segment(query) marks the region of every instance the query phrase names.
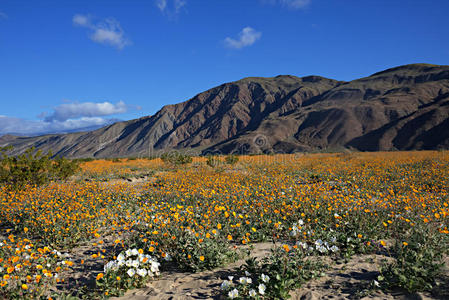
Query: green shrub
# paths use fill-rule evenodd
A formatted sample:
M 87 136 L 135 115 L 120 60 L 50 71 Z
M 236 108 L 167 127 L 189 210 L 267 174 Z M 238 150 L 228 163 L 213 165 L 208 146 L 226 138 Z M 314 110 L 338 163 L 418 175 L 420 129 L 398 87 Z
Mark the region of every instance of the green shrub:
M 217 167 L 222 164 L 222 162 L 219 156 L 208 155 L 207 158 L 206 164 L 211 167 Z
M 436 285 L 436 279 L 441 277 L 442 269 L 444 265 L 443 258 L 443 254 L 447 251 L 446 244 L 442 235 L 434 231 L 430 231 L 429 226 L 424 224 L 412 227 L 411 231 L 405 234 L 401 240 L 397 240 L 392 250 L 396 261 L 382 267 L 381 274 L 378 279 L 385 287 L 390 288 L 400 287 L 405 289 L 410 292 L 423 291 L 431 291 Z
M 52 153 L 50 152 L 45 155 L 43 155 L 41 151 L 37 151 L 33 148 L 29 148 L 22 154 L 15 157 L 7 155 L 7 152 L 13 148 L 7 147 L 0 150 L 0 183 L 5 185 L 12 189 L 19 189 L 28 184 L 33 185 L 41 185 L 49 182 L 55 180 L 65 179 L 74 174 L 78 169 L 78 163 L 64 158 L 51 159 Z
M 175 165 L 182 165 L 187 164 L 192 162 L 192 158 L 191 156 L 177 151 L 172 151 L 174 152 L 168 152 L 161 155 L 161 158 L 164 163 Z
M 326 267 L 323 263 L 310 260 L 305 260 L 302 251 L 294 249 L 286 251 L 289 247 L 285 245 L 284 248 L 277 248 L 273 249 L 271 254 L 259 261 L 254 258 L 247 259 L 246 264 L 240 268 L 239 276 L 231 276 L 221 284 L 223 294 L 229 299 L 286 299 L 290 298 L 289 292 L 294 289 L 301 287 L 305 282 L 323 275 L 323 271 Z
M 237 156 L 233 154 L 226 156 L 225 161 L 227 164 L 232 165 L 236 164 L 239 160 L 238 156 Z

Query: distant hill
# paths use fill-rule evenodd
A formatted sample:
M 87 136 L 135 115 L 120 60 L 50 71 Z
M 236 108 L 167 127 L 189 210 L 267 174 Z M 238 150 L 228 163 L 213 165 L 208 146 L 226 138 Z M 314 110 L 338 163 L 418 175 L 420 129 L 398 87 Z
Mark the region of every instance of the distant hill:
M 324 149 L 337 149 L 350 148 L 365 151 L 389 150 L 436 149 L 449 148 L 449 66 L 422 64 L 414 64 L 397 67 L 376 73 L 368 77 L 346 82 L 315 76 L 301 77 L 283 75 L 271 78 L 252 77 L 224 84 L 201 93 L 189 100 L 178 104 L 165 106 L 153 116 L 117 123 L 92 131 L 63 134 L 54 134 L 35 137 L 18 137 L 9 135 L 0 137 L 0 146 L 13 145 L 15 153 L 19 153 L 32 146 L 42 150 L 69 157 L 104 157 L 145 156 L 176 149 L 206 153 L 250 153 L 271 152 L 286 153 Z

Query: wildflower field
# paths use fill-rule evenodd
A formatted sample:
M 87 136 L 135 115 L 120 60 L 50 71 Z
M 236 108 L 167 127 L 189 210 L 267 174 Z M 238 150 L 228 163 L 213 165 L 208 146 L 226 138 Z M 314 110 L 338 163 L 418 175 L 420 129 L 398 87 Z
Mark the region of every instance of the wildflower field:
M 418 292 L 447 294 L 447 259 L 449 244 L 449 152 L 445 151 L 409 152 L 310 154 L 240 156 L 238 162 L 226 163 L 224 158 L 217 157 L 212 167 L 204 157 L 195 157 L 191 163 L 179 166 L 166 164 L 159 159 L 94 160 L 82 163 L 79 173 L 62 182 L 55 182 L 37 187 L 29 186 L 16 191 L 0 186 L 0 299 L 100 299 L 122 295 L 128 290 L 144 287 L 148 283 L 162 280 L 167 273 L 176 271 L 197 272 L 219 268 L 239 261 L 243 262 L 221 277 L 213 293 L 216 297 L 246 299 L 285 299 L 309 281 L 319 279 L 335 264 L 346 264 L 355 256 L 371 254 L 385 258 L 363 288 L 364 296 L 380 292 L 387 294 L 396 289 L 409 293 Z M 273 249 L 266 256 L 256 258 L 250 254 L 260 243 L 270 243 Z

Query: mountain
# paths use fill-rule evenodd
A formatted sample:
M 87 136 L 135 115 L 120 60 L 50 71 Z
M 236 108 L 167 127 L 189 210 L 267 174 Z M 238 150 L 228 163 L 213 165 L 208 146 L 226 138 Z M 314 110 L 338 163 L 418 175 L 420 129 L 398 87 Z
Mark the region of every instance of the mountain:
M 346 82 L 316 76 L 298 77 L 286 75 L 270 78 L 252 77 L 224 84 L 201 93 L 189 100 L 178 104 L 165 106 L 153 116 L 113 124 L 93 131 L 28 137 L 0 136 L 0 146 L 14 145 L 14 153 L 19 153 L 32 146 L 45 151 L 51 150 L 55 154 L 70 157 L 101 157 L 146 156 L 177 149 L 199 153 L 249 153 L 268 152 L 287 153 L 320 149 L 338 149 L 349 148 L 365 151 L 427 149 L 449 148 L 449 66 L 422 64 L 412 64 L 389 69 L 364 78 Z

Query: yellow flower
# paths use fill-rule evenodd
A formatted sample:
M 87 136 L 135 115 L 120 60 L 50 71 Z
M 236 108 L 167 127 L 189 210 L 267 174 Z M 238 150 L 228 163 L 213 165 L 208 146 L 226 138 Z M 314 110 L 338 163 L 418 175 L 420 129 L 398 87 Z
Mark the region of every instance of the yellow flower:
M 199 257 L 200 261 L 204 261 L 205 257 L 203 256 L 201 256 Z
M 401 243 L 405 246 L 407 246 L 409 244 L 406 242 Z
M 381 240 L 380 243 L 381 245 L 385 247 L 386 245 L 385 241 Z
M 104 276 L 104 274 L 103 273 L 99 273 L 96 278 L 97 281 L 103 278 Z
M 23 290 L 27 290 L 28 288 L 29 287 L 25 284 L 21 284 L 23 285 L 21 286 Z

